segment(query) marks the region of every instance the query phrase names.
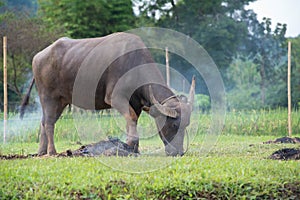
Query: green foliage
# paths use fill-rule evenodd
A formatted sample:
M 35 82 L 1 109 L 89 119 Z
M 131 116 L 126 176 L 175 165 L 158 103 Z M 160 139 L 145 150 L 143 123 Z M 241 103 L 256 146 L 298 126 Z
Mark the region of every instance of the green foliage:
M 257 109 L 261 107 L 260 86 L 261 78 L 259 73 L 257 69 L 258 67 L 253 61 L 247 58 L 244 59 L 240 57 L 236 57 L 231 64 L 227 70 L 227 79 L 231 80 L 233 86 L 227 93 L 227 101 L 229 109 Z
M 190 0 L 190 1 L 183 0 L 179 1 L 169 0 L 157 0 L 145 1 L 141 0 L 140 12 L 157 19 L 156 25 L 169 28 L 179 31 L 188 35 L 194 39 L 207 50 L 221 70 L 226 69 L 231 61 L 231 59 L 239 49 L 239 48 L 243 43 L 247 36 L 248 32 L 247 26 L 243 23 L 240 23 L 240 15 L 244 10 L 244 6 L 253 0 L 247 0 L 240 2 L 233 0 L 229 0 L 225 2 L 221 0 L 207 1 Z
M 257 23 L 254 27 L 253 33 L 251 37 L 251 41 L 249 49 L 253 48 L 257 51 L 253 52 L 254 58 L 254 62 L 258 64 L 261 78 L 260 88 L 261 92 L 261 101 L 263 106 L 267 105 L 270 106 L 285 106 L 286 90 L 286 86 L 285 82 L 286 78 L 286 73 L 287 51 L 286 40 L 284 36 L 286 31 L 286 24 L 277 24 L 277 25 L 274 31 L 271 28 L 271 19 L 265 17 L 263 23 Z M 246 54 L 249 55 L 249 52 Z
M 267 107 L 270 108 L 275 108 L 286 105 L 286 83 L 285 79 L 286 73 L 282 73 L 284 65 L 275 66 L 273 72 L 272 71 L 274 77 L 271 79 L 262 78 L 261 65 L 256 63 L 254 58 L 239 56 L 235 58 L 227 70 L 227 79 L 231 81 L 231 85 L 229 85 L 227 92 L 227 100 L 229 109 L 258 109 Z M 275 81 L 275 76 L 277 78 Z
M 207 111 L 210 109 L 211 105 L 209 96 L 201 94 L 196 94 L 195 97 L 195 104 L 194 102 L 196 109 L 196 110 Z
M 242 1 L 230 0 L 225 1 L 219 0 L 207 1 L 189 0 L 191 1 L 183 0 L 178 1 L 170 0 L 149 0 L 151 1 L 136 0 L 139 4 L 140 15 L 145 16 L 152 17 L 156 25 L 173 29 L 185 33 L 194 39 L 205 48 L 216 63 L 223 76 L 225 84 L 231 92 L 231 96 L 237 101 L 234 102 L 235 106 L 241 98 L 252 100 L 255 98 L 255 101 L 251 101 L 252 105 L 248 104 L 245 108 L 269 107 L 286 106 L 286 89 L 285 85 L 286 75 L 286 40 L 285 36 L 287 25 L 278 23 L 273 31 L 271 27 L 272 24 L 271 19 L 265 17 L 263 22 L 259 22 L 255 13 L 251 10 L 246 10 L 245 5 L 249 4 L 253 0 L 246 0 Z M 232 79 L 233 75 L 228 74 L 233 71 L 232 63 L 236 63 L 235 58 L 239 55 L 249 58 L 248 64 L 243 66 L 244 74 L 252 73 L 248 75 L 253 77 L 254 73 L 260 78 L 254 88 L 250 88 L 249 94 L 246 89 L 238 93 L 237 89 L 242 87 Z M 175 69 L 179 71 L 187 77 L 191 76 L 191 66 L 186 63 L 175 56 L 170 62 Z M 208 94 L 208 91 L 201 87 L 201 93 Z M 204 85 L 202 80 L 196 80 L 200 85 Z M 245 102 L 240 102 L 242 108 Z M 237 88 L 233 92 L 232 88 Z M 233 95 L 237 95 L 236 99 Z M 250 69 L 245 68 L 250 67 Z
M 33 56 L 39 51 L 44 48 L 48 45 L 59 35 L 57 31 L 48 32 L 45 28 L 45 25 L 40 19 L 34 18 L 26 14 L 19 14 L 12 12 L 6 12 L 0 15 L 0 35 L 7 36 L 7 61 L 8 91 L 8 95 L 10 111 L 14 111 L 17 106 L 19 106 L 22 96 L 23 91 L 26 89 L 28 82 L 31 78 L 31 64 Z M 3 99 L 3 93 L 0 93 L 0 103 Z M 0 48 L 0 54 L 2 55 L 4 48 Z M 1 38 L 0 43 L 1 47 L 3 41 Z M 2 90 L 3 86 L 1 81 L 0 85 Z M 3 77 L 2 70 L 0 73 L 1 77 Z M 2 64 L 2 56 L 0 59 Z
M 135 18 L 133 11 L 133 5 L 131 0 L 110 0 L 108 6 L 108 8 L 110 12 L 109 26 L 111 26 L 109 31 L 113 33 L 113 32 L 117 32 L 124 31 L 134 28 Z
M 298 37 L 290 39 L 292 44 L 292 50 L 291 54 L 292 66 L 291 80 L 292 90 L 292 101 L 293 105 L 297 105 L 298 102 L 298 107 L 300 110 L 300 56 L 299 58 L 300 52 L 300 36 L 298 36 Z
M 114 32 L 127 30 L 133 27 L 135 18 L 133 13 L 132 2 L 129 0 L 114 0 L 110 1 L 100 0 L 91 1 L 69 0 L 39 0 L 40 8 L 39 12 L 44 21 L 48 23 L 50 29 L 55 28 L 62 28 L 65 30 L 65 34 L 73 38 L 97 37 L 106 35 Z

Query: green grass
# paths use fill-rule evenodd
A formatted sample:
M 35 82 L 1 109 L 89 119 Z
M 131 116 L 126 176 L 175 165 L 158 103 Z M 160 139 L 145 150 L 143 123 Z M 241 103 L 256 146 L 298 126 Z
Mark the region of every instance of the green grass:
M 123 139 L 125 138 L 125 119 L 114 110 L 110 115 L 104 112 L 97 113 L 89 112 L 72 114 L 65 112 L 58 121 L 55 128 L 55 141 L 69 141 L 73 142 L 82 141 L 97 141 L 105 138 L 108 136 L 117 136 Z M 286 136 L 288 132 L 287 127 L 287 110 L 279 108 L 275 110 L 269 110 L 235 111 L 227 112 L 224 118 L 224 125 L 222 128 L 222 134 L 225 135 L 263 136 Z M 37 140 L 37 138 L 39 127 L 39 116 L 34 115 L 34 120 L 30 119 L 26 119 L 23 121 L 18 120 L 18 116 L 12 115 L 13 120 L 9 120 L 8 126 L 9 130 L 7 136 L 7 140 L 10 142 L 33 142 Z M 191 123 L 188 129 L 192 136 L 206 134 L 210 127 L 212 122 L 212 115 L 194 112 L 192 116 Z M 138 123 L 138 131 L 141 138 L 150 138 L 156 135 L 156 127 L 153 120 L 149 115 L 142 113 Z M 295 110 L 292 113 L 292 126 L 294 134 L 300 134 L 300 115 L 299 111 Z M 0 129 L 0 140 L 3 140 L 3 129 Z
M 223 134 L 210 137 L 204 135 L 210 125 L 210 115 L 194 115 L 189 131 L 191 136 L 189 142 L 189 150 L 184 157 L 166 157 L 160 154 L 146 154 L 164 148 L 158 136 L 152 136 L 154 132 L 153 125 L 149 125 L 149 119 L 146 115 L 140 120 L 143 137 L 140 144 L 141 156 L 135 157 L 62 158 L 56 157 L 31 158 L 22 160 L 0 160 L 0 199 L 202 199 L 300 199 L 300 161 L 280 161 L 267 159 L 269 155 L 276 150 L 286 147 L 299 147 L 299 145 L 287 144 L 262 144 L 262 142 L 285 136 L 287 132 L 286 127 L 285 110 L 272 111 L 232 112 L 227 114 Z M 84 117 L 86 121 L 77 120 L 65 114 L 56 125 L 56 147 L 59 152 L 80 147 L 75 143 L 79 140 L 83 143 L 96 140 L 107 135 L 124 136 L 119 133 L 122 129 L 122 117 L 102 118 L 102 123 L 91 114 Z M 0 153 L 5 154 L 14 153 L 23 154 L 36 153 L 38 146 L 34 139 L 26 141 L 24 137 L 16 135 L 11 142 L 5 145 L 0 144 Z M 293 123 L 294 135 L 299 137 L 299 119 L 296 118 L 298 113 L 294 112 L 294 119 Z M 36 136 L 36 129 L 26 134 Z M 95 131 L 91 134 L 81 134 L 90 131 Z M 99 126 L 106 127 L 98 130 Z M 202 124 L 199 128 L 198 123 Z
M 286 136 L 288 132 L 287 127 L 287 110 L 279 108 L 275 110 L 263 110 L 255 111 L 257 110 L 247 111 L 238 111 L 228 112 L 226 118 L 224 130 L 224 134 L 244 135 L 248 135 L 252 136 L 254 135 L 261 136 L 259 135 L 282 136 Z M 299 111 L 295 110 L 292 113 L 292 127 L 294 133 L 299 134 L 300 132 L 300 115 Z
M 280 161 L 266 159 L 272 152 L 282 147 L 296 147 L 295 145 L 271 144 L 264 144 L 260 142 L 272 139 L 268 136 L 261 137 L 255 136 L 220 136 L 217 143 L 210 144 L 213 147 L 209 153 L 200 151 L 200 142 L 193 141 L 190 146 L 190 150 L 184 157 L 176 158 L 161 156 L 145 156 L 124 158 L 120 157 L 76 158 L 59 158 L 55 157 L 45 158 L 33 158 L 22 160 L 0 160 L 0 193 L 1 199 L 54 199 L 99 198 L 108 199 L 112 198 L 131 199 L 200 198 L 233 199 L 250 198 L 286 198 L 299 197 L 300 179 L 300 161 Z M 57 142 L 58 151 L 67 148 L 78 148 L 75 144 L 63 142 Z M 30 143 L 20 146 L 24 152 L 32 152 L 38 145 Z M 7 152 L 12 148 L 12 146 L 1 146 Z

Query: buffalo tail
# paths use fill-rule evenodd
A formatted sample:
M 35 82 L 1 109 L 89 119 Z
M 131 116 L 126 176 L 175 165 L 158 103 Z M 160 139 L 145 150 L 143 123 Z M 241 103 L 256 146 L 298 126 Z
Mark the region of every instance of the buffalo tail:
M 26 106 L 29 104 L 30 94 L 35 81 L 35 80 L 36 79 L 32 78 L 31 82 L 26 94 L 23 99 L 21 104 L 20 113 L 20 117 L 22 120 L 25 113 Z

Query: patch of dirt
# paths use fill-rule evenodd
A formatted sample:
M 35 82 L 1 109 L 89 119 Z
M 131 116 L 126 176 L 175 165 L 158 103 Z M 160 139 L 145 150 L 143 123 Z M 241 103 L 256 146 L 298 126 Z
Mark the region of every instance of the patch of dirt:
M 271 159 L 280 160 L 300 160 L 300 149 L 292 148 L 285 148 L 274 152 L 269 158 Z
M 139 153 L 134 153 L 134 149 L 129 146 L 118 138 L 108 137 L 108 139 L 100 141 L 96 143 L 81 146 L 79 149 L 75 150 L 67 150 L 64 152 L 60 153 L 55 156 L 59 157 L 65 157 L 82 156 L 86 157 L 105 156 L 137 156 L 138 154 Z M 23 155 L 17 154 L 1 155 L 0 153 L 0 160 L 24 159 L 33 157 L 37 157 L 37 154 Z
M 0 160 L 6 160 L 21 159 L 25 159 L 33 157 L 35 157 L 38 155 L 36 154 L 24 155 L 16 154 L 2 155 L 1 153 L 0 158 Z
M 300 149 L 294 148 L 283 148 L 272 153 L 272 155 L 268 157 L 268 158 L 276 160 L 300 160 Z M 284 137 L 274 140 L 272 140 L 268 141 L 262 143 L 264 144 L 300 144 L 300 138 L 298 137 L 290 138 L 292 137 Z
M 266 141 L 268 142 L 263 142 L 263 144 L 267 144 L 282 143 L 289 143 L 294 144 L 299 143 L 300 145 L 300 138 L 296 137 L 295 138 L 285 137 L 281 137 L 283 138 L 279 138 L 273 141 L 274 140 Z
M 127 156 L 136 155 L 136 153 L 134 153 L 134 149 L 129 146 L 118 138 L 109 137 L 107 140 L 103 140 L 99 142 L 87 145 L 82 145 L 79 149 L 72 151 L 73 150 L 68 150 L 65 152 L 58 154 L 58 156 L 66 156 L 64 157 L 73 156 L 87 156 L 91 157 L 98 156 Z

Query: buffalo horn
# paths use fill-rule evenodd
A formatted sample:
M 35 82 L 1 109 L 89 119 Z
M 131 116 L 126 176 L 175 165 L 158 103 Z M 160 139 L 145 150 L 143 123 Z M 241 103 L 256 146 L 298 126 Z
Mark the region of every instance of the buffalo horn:
M 195 76 L 193 76 L 191 85 L 189 93 L 189 98 L 188 99 L 189 103 L 191 106 L 192 107 L 193 107 L 195 92 Z
M 178 115 L 176 110 L 166 106 L 160 104 L 155 98 L 153 94 L 152 88 L 150 84 L 149 88 L 150 100 L 151 102 L 161 114 L 162 114 L 169 117 L 176 118 L 177 116 Z

